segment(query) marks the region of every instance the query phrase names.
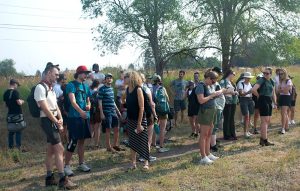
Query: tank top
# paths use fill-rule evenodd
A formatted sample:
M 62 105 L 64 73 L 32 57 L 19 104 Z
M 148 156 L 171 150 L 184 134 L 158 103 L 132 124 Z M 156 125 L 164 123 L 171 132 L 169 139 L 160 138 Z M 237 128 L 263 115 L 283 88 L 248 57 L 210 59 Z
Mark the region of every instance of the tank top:
M 127 115 L 128 119 L 134 120 L 138 120 L 139 112 L 139 107 L 138 102 L 137 91 L 138 85 L 137 88 L 136 86 L 132 92 L 129 92 L 129 88 L 126 89 L 126 95 L 127 93 L 126 99 L 127 111 Z

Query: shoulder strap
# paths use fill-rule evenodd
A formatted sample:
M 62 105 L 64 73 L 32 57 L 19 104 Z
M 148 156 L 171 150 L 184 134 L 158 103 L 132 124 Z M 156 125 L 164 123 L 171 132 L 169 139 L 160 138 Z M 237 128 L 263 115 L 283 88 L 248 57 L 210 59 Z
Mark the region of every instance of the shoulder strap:
M 244 85 L 245 87 L 244 83 L 245 82 L 241 82 L 243 89 L 244 91 Z
M 45 83 L 41 82 L 38 84 L 40 84 L 45 88 L 46 94 L 46 99 L 48 95 L 48 91 L 46 86 Z
M 12 94 L 14 90 L 12 88 L 9 95 L 9 100 L 12 98 Z

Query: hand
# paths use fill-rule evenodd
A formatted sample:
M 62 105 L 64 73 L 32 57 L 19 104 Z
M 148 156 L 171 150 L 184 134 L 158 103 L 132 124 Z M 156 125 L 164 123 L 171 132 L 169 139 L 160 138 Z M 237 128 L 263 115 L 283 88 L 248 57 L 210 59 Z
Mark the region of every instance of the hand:
M 101 120 L 105 120 L 105 115 L 102 113 L 100 114 Z
M 137 133 L 141 133 L 144 129 L 141 125 L 142 124 L 138 124 L 137 127 Z
M 58 125 L 59 132 L 61 135 L 65 135 L 65 133 L 64 129 L 62 125 L 60 125 L 59 127 Z
M 56 123 L 58 127 L 62 126 L 63 124 L 63 119 L 58 119 Z
M 89 104 L 87 105 L 86 105 L 85 109 L 86 111 L 90 111 L 91 107 L 91 105 Z
M 80 114 L 81 118 L 86 119 L 88 118 L 86 117 L 88 117 L 86 112 L 85 111 L 81 111 Z

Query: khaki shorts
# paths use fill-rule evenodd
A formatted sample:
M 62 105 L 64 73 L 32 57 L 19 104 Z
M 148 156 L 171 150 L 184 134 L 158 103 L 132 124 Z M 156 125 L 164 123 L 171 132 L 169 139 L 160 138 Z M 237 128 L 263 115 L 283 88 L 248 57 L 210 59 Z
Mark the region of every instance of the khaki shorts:
M 215 108 L 208 108 L 206 109 L 200 109 L 198 115 L 198 120 L 200 125 L 212 125 L 214 122 L 216 115 L 216 113 L 217 109 Z

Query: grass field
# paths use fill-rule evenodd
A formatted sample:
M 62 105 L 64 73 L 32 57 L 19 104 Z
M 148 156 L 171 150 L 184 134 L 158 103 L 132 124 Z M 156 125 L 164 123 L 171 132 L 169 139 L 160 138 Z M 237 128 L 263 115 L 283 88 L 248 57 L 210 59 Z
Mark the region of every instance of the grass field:
M 131 172 L 125 172 L 129 162 L 129 151 L 114 154 L 108 153 L 103 149 L 86 151 L 86 162 L 93 168 L 91 173 L 85 174 L 75 171 L 76 176 L 71 179 L 80 185 L 79 190 L 167 190 L 284 190 L 300 190 L 300 129 L 299 124 L 284 135 L 278 135 L 280 117 L 276 111 L 272 120 L 269 137 L 276 145 L 272 147 L 258 147 L 259 135 L 248 140 L 242 139 L 242 127 L 237 128 L 239 139 L 234 142 L 230 141 L 222 142 L 223 148 L 216 155 L 221 157 L 216 163 L 210 166 L 202 166 L 198 164 L 199 158 L 199 151 L 196 139 L 188 138 L 191 130 L 186 121 L 167 135 L 171 140 L 166 144 L 172 151 L 165 153 L 157 153 L 153 149 L 153 155 L 158 157 L 158 161 L 152 163 L 149 171 L 138 170 Z M 44 165 L 45 147 L 46 149 L 45 138 L 39 126 L 39 120 L 29 117 L 28 110 L 24 109 L 26 119 L 28 126 L 23 136 L 23 144 L 30 152 L 22 153 L 16 150 L 6 150 L 7 135 L 5 119 L 6 111 L 3 105 L 0 110 L 0 144 L 1 148 L 0 155 L 0 190 L 56 190 L 56 188 L 44 189 L 44 178 L 45 170 Z M 300 79 L 299 74 L 300 68 L 290 66 L 289 70 L 299 90 Z M 23 80 L 20 92 L 22 96 L 28 94 L 31 83 Z M 166 78 L 165 84 L 169 83 L 171 79 L 177 76 L 177 72 L 170 72 Z M 0 80 L 1 94 L 6 86 L 6 81 Z M 77 156 L 73 160 L 73 167 L 76 168 L 77 162 Z M 193 71 L 187 72 L 187 78 L 191 78 Z M 296 122 L 300 120 L 296 110 Z M 299 108 L 299 96 L 298 98 L 297 111 Z

